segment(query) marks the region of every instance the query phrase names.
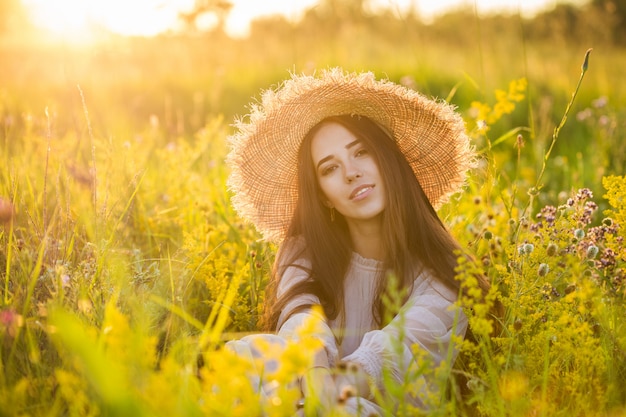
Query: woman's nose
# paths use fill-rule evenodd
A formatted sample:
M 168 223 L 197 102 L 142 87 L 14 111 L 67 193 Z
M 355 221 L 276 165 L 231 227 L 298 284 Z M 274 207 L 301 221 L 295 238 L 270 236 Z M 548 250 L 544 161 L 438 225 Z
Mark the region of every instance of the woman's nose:
M 359 168 L 351 166 L 346 168 L 345 178 L 347 183 L 351 183 L 352 182 L 356 179 L 361 177 L 362 173 L 357 169 Z

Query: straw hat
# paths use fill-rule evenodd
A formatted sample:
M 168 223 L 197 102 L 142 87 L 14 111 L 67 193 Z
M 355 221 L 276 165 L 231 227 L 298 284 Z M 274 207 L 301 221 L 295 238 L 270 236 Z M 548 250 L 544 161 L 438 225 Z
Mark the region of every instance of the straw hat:
M 348 114 L 367 116 L 391 134 L 404 154 L 432 205 L 437 208 L 464 184 L 466 171 L 474 166 L 474 154 L 465 131 L 464 121 L 449 104 L 429 99 L 414 91 L 386 80 L 376 80 L 373 73 L 347 73 L 335 67 L 316 76 L 294 75 L 277 88 L 263 93 L 261 103 L 251 104 L 251 113 L 246 120 L 236 120 L 237 133 L 229 137 L 231 148 L 227 161 L 232 170 L 228 183 L 233 194 L 232 203 L 239 214 L 255 224 L 266 240 L 279 242 L 286 234 L 298 199 L 297 160 L 300 144 L 310 129 L 329 116 Z

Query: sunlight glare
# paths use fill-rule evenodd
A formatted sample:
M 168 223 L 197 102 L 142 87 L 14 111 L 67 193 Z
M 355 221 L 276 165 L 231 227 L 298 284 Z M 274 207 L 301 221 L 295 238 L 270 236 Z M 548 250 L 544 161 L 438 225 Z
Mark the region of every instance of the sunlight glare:
M 258 17 L 280 14 L 292 21 L 296 21 L 301 17 L 305 10 L 314 6 L 320 2 L 317 0 L 292 0 L 288 1 L 282 0 L 230 0 L 234 3 L 226 22 L 227 32 L 232 36 L 238 37 L 247 35 L 250 21 Z
M 196 0 L 22 0 L 31 14 L 36 25 L 73 41 L 85 40 L 99 31 L 105 30 L 123 35 L 140 36 L 151 36 L 177 28 L 180 23 L 178 19 L 178 12 L 191 10 Z M 429 20 L 449 9 L 463 5 L 476 8 L 479 13 L 498 11 L 519 12 L 523 14 L 531 14 L 549 5 L 554 5 L 557 0 L 440 0 L 436 2 L 424 2 L 416 0 L 371 0 L 372 9 L 383 7 L 403 13 L 413 6 L 424 19 Z M 248 35 L 250 21 L 257 17 L 280 14 L 292 21 L 299 20 L 305 10 L 318 4 L 320 0 L 230 0 L 233 6 L 228 15 L 225 24 L 226 31 L 230 36 L 240 37 Z M 214 26 L 216 19 L 214 15 L 211 19 L 204 19 L 204 28 Z
M 479 14 L 483 14 L 499 12 L 510 13 L 514 14 L 519 12 L 522 16 L 529 17 L 540 11 L 556 4 L 558 0 L 442 0 L 426 2 L 427 1 L 407 0 L 372 0 L 375 8 L 384 7 L 400 13 L 404 13 L 411 8 L 414 8 L 424 20 L 428 22 L 448 11 L 460 8 L 466 8 L 475 9 Z M 568 0 L 572 2 L 577 0 Z
M 112 31 L 117 33 L 129 35 L 138 35 L 151 36 L 175 27 L 178 12 L 190 9 L 193 5 L 193 0 L 160 1 L 158 0 L 110 0 L 106 1 L 94 1 L 93 15 L 98 17 L 103 26 Z
M 24 2 L 26 6 L 31 12 L 32 17 L 35 23 L 58 34 L 69 36 L 82 33 L 88 29 L 89 23 L 89 8 L 86 2 L 79 0 L 56 0 L 55 2 L 30 0 Z
M 152 36 L 176 27 L 178 12 L 190 9 L 194 5 L 194 0 L 101 0 L 24 0 L 25 5 L 29 11 L 36 25 L 64 37 L 77 37 L 93 35 L 96 30 L 103 29 L 122 35 Z

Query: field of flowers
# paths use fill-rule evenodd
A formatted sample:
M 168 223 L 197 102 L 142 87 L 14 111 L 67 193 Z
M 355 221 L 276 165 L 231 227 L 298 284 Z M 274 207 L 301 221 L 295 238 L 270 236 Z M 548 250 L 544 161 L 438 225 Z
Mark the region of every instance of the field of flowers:
M 244 113 L 246 100 L 288 74 L 280 62 L 251 69 L 253 61 L 204 74 L 191 72 L 159 81 L 170 88 L 163 98 L 154 93 L 155 79 L 143 79 L 120 63 L 114 75 L 125 79 L 145 95 L 112 98 L 119 81 L 94 68 L 94 78 L 76 87 L 50 82 L 48 90 L 33 91 L 43 83 L 36 77 L 20 79 L 24 95 L 0 84 L 0 416 L 294 416 L 299 392 L 291 382 L 304 373 L 318 345 L 314 342 L 289 346 L 280 355 L 264 345 L 267 355 L 278 355 L 280 366 L 265 375 L 275 386 L 271 395 L 259 396 L 249 378 L 256 365 L 221 348 L 225 341 L 256 331 L 275 248 L 261 241 L 257 231 L 234 214 L 225 183 L 229 168 L 223 164 L 233 113 Z M 574 48 L 568 61 L 548 62 L 551 52 L 532 62 L 527 73 L 501 67 L 495 80 L 478 87 L 472 77 L 406 67 L 390 60 L 383 69 L 364 58 L 319 59 L 314 66 L 343 65 L 350 69 L 366 68 L 409 86 L 422 87 L 421 79 L 433 78 L 428 92 L 457 104 L 481 158 L 481 167 L 473 172 L 466 190 L 440 210 L 441 217 L 476 260 L 459 265 L 459 279 L 471 290 L 475 270 L 486 274 L 493 284 L 486 300 L 468 297 L 458 301 L 468 312 L 475 340 L 464 340 L 458 363 L 433 369 L 417 350 L 412 375 L 433 372 L 443 388 L 438 396 L 423 390 L 432 410 L 420 413 L 402 403 L 405 391 L 423 389 L 415 377 L 397 386 L 390 382 L 378 400 L 399 416 L 626 416 L 626 150 L 626 101 L 617 78 L 594 76 L 595 67 L 608 68 L 617 61 L 625 69 L 623 56 L 606 58 Z M 156 112 L 131 120 L 123 111 L 142 113 L 142 100 L 160 103 Z M 20 56 L 26 74 L 36 74 L 38 58 Z M 193 94 L 192 84 L 208 84 L 215 97 Z M 496 301 L 503 306 L 503 314 L 495 320 L 488 314 Z M 52 57 L 42 72 L 55 77 Z M 107 53 L 97 56 L 99 68 L 107 67 Z M 551 80 L 540 79 L 540 69 L 552 71 Z M 162 52 L 177 48 L 162 44 Z

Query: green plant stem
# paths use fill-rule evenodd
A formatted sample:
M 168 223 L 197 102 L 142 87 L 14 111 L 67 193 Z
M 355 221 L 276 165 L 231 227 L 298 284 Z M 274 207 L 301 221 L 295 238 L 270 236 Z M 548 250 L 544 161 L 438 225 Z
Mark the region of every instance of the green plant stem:
M 569 101 L 559 124 L 555 127 L 550 145 L 544 155 L 542 163 L 542 167 L 535 183 L 535 186 L 530 188 L 528 192 L 530 197 L 528 202 L 522 211 L 520 216 L 520 220 L 524 218 L 532 205 L 534 198 L 543 187 L 541 183 L 547 166 L 547 163 L 557 141 L 561 130 L 567 120 L 569 114 L 582 83 L 585 74 L 587 73 L 589 58 L 592 48 L 591 48 L 586 51 L 583 63 L 581 67 L 581 72 L 575 89 Z M 518 236 L 521 225 L 521 221 L 517 224 L 517 229 L 514 235 Z
M 11 270 L 13 251 L 14 222 L 13 217 L 10 221 L 9 230 L 9 234 L 7 242 L 7 251 L 5 271 L 4 296 L 4 305 L 7 306 L 10 304 L 11 300 L 9 296 L 9 283 L 11 274 Z M 15 186 L 12 197 L 12 201 L 16 201 L 17 195 L 17 186 Z
M 542 188 L 541 182 L 547 166 L 547 162 L 555 145 L 559 135 L 560 131 L 564 125 L 568 117 L 569 113 L 577 95 L 588 67 L 589 56 L 592 50 L 592 47 L 586 51 L 583 64 L 581 68 L 581 73 L 574 91 L 558 126 L 554 130 L 551 143 L 543 158 L 542 167 L 538 177 L 534 188 L 538 191 Z
M 5 273 L 4 297 L 4 305 L 7 306 L 10 304 L 9 289 L 10 274 L 11 268 L 13 247 L 12 243 L 14 230 L 13 224 L 13 220 L 11 220 L 9 228 L 9 233 L 7 243 L 7 253 Z
M 544 355 L 544 367 L 542 376 L 541 395 L 541 416 L 545 416 L 545 405 L 547 401 L 548 381 L 549 377 L 550 355 L 550 341 L 546 339 L 546 345 Z
M 90 140 L 92 161 L 93 177 L 91 187 L 92 185 L 92 195 L 94 210 L 94 223 L 95 240 L 98 241 L 98 220 L 97 197 L 97 175 L 96 154 L 96 150 L 94 141 L 94 137 L 88 110 L 83 92 L 80 85 L 76 85 L 80 95 L 89 135 Z
M 46 106 L 45 112 L 47 124 L 47 130 L 46 132 L 47 140 L 46 159 L 44 171 L 43 196 L 42 206 L 42 226 L 43 232 L 41 233 L 45 236 L 47 228 L 47 180 L 48 176 L 49 160 L 51 149 L 51 124 L 48 109 Z

